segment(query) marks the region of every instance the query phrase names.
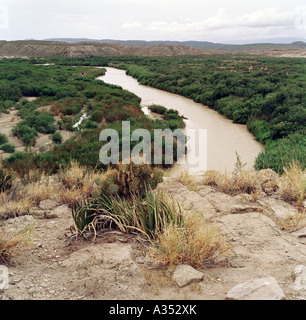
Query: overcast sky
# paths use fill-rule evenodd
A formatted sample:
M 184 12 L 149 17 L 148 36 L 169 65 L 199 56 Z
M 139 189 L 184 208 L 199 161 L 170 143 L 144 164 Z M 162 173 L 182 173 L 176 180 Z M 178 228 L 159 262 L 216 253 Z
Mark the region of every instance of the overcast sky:
M 243 43 L 271 41 L 276 42 L 287 42 L 292 39 L 297 40 L 306 39 L 306 4 L 304 0 L 186 0 L 0 0 L 0 39 L 5 40 L 61 38 L 77 38 L 135 40 L 176 40 L 180 41 L 191 40 L 208 41 L 226 43 Z

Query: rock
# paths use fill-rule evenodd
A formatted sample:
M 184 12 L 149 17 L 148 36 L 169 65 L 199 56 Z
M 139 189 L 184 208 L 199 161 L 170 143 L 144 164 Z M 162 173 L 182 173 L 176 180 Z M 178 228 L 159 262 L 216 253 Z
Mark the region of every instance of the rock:
M 291 234 L 293 235 L 300 238 L 305 238 L 306 236 L 306 227 L 304 227 L 304 228 L 294 232 Z
M 285 296 L 282 290 L 279 286 L 276 280 L 272 277 L 267 277 L 269 278 L 253 279 L 248 281 L 244 283 L 238 285 L 234 287 L 227 293 L 226 298 L 228 300 L 285 300 Z
M 259 203 L 264 206 L 268 207 L 277 218 L 279 218 L 283 219 L 289 216 L 289 215 L 293 215 L 296 213 L 296 209 L 285 202 L 284 201 L 275 199 L 270 197 L 266 197 L 266 198 L 258 200 Z
M 55 209 L 54 209 L 53 213 L 59 216 L 64 215 L 71 215 L 71 210 L 68 206 L 67 204 L 64 204 L 60 206 Z
M 205 275 L 201 272 L 188 265 L 178 265 L 175 270 L 173 274 L 172 279 L 177 283 L 179 287 L 183 287 L 193 282 L 198 282 L 203 280 L 204 276 Z
M 296 267 L 294 273 L 296 276 L 295 282 L 294 285 L 294 290 L 299 291 L 306 292 L 306 266 L 302 265 L 300 265 Z
M 26 228 L 28 226 L 36 223 L 36 220 L 30 215 L 24 215 L 26 216 L 22 216 L 18 217 L 5 221 L 0 229 L 0 235 L 2 232 L 2 228 L 5 233 L 16 233 L 20 232 Z
M 216 211 L 221 213 L 224 214 L 230 214 L 238 204 L 236 200 L 232 196 L 219 192 L 214 192 L 216 193 L 211 193 L 206 196 L 205 199 L 209 201 L 215 209 Z
M 44 200 L 40 202 L 39 207 L 44 210 L 51 210 L 57 207 L 59 204 L 58 202 L 50 199 L 46 199 L 48 200 Z

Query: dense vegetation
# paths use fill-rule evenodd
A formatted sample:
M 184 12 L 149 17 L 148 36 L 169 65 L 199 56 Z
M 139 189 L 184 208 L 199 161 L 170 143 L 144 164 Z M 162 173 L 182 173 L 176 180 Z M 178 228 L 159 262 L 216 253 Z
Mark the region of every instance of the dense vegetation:
M 113 66 L 127 70 L 128 74 L 136 78 L 142 84 L 151 86 L 187 97 L 211 107 L 236 123 L 246 124 L 257 140 L 265 145 L 266 150 L 257 159 L 255 164 L 256 170 L 269 167 L 282 174 L 284 165 L 288 165 L 294 160 L 299 162 L 304 169 L 306 165 L 306 137 L 305 133 L 306 113 L 306 95 L 305 91 L 306 71 L 305 58 L 283 58 L 240 56 L 228 55 L 208 56 L 168 57 L 115 57 L 79 58 L 74 60 L 63 58 L 55 61 L 64 65 L 88 65 Z
M 131 126 L 131 133 L 137 128 L 145 128 L 151 131 L 152 135 L 154 129 L 164 129 L 170 126 L 174 129 L 183 127 L 183 123 L 177 114 L 175 119 L 154 120 L 146 118 L 141 109 L 139 97 L 117 86 L 109 85 L 95 78 L 105 72 L 104 68 L 99 69 L 81 66 L 77 67 L 50 64 L 44 65 L 35 60 L 11 59 L 13 60 L 0 60 L 0 103 L 2 112 L 8 112 L 9 108 L 13 107 L 18 110 L 17 114 L 22 120 L 12 129 L 12 134 L 20 139 L 29 152 L 17 152 L 3 162 L 4 166 L 12 168 L 19 173 L 24 172 L 27 165 L 27 172 L 32 168 L 38 168 L 52 172 L 56 172 L 61 166 L 65 166 L 72 160 L 76 160 L 82 165 L 106 169 L 99 161 L 99 152 L 104 142 L 99 142 L 99 135 L 103 127 L 117 130 L 120 136 L 120 148 L 122 144 L 122 121 L 130 120 Z M 48 134 L 55 145 L 50 150 L 36 154 L 31 152 L 31 147 L 35 146 L 38 134 Z M 69 130 L 74 132 L 73 138 L 63 142 L 60 130 Z M 86 114 L 86 120 L 75 126 L 79 119 Z M 4 149 L 11 153 L 13 149 L 6 145 Z M 38 99 L 29 101 L 25 97 L 35 97 Z M 131 142 L 131 150 L 139 143 Z M 7 144 L 6 138 L 2 136 L 3 144 Z M 72 59 L 69 63 L 77 62 Z
M 299 161 L 305 169 L 306 165 L 306 137 L 305 133 L 306 113 L 306 94 L 305 90 L 306 72 L 305 59 L 281 58 L 260 58 L 256 59 L 249 57 L 238 58 L 231 56 L 223 56 L 217 57 L 205 56 L 203 57 L 148 58 L 124 58 L 118 59 L 117 66 L 126 69 L 128 74 L 138 79 L 141 84 L 148 85 L 187 97 L 204 104 L 216 110 L 223 115 L 237 123 L 246 124 L 257 140 L 265 145 L 266 151 L 259 156 L 256 162 L 256 169 L 269 167 L 282 173 L 284 166 L 295 160 Z
M 140 83 L 185 96 L 210 107 L 237 123 L 246 124 L 257 140 L 265 145 L 266 151 L 258 156 L 255 167 L 259 169 L 269 167 L 279 172 L 283 172 L 283 167 L 296 159 L 305 169 L 306 139 L 305 131 L 306 115 L 306 95 L 305 91 L 306 65 L 304 59 L 290 58 L 256 58 L 247 56 L 237 57 L 230 55 L 224 56 L 169 57 L 114 57 L 68 58 L 49 59 L 48 63 L 57 63 L 48 67 L 34 64 L 47 62 L 44 60 L 9 60 L 0 62 L 0 111 L 5 112 L 23 96 L 33 96 L 40 97 L 34 102 L 17 105 L 24 121 L 15 128 L 14 134 L 22 139 L 25 145 L 34 145 L 38 132 L 54 134 L 57 129 L 75 130 L 74 125 L 86 109 L 87 117 L 80 127 L 86 130 L 80 134 L 78 142 L 84 147 L 79 148 L 73 147 L 75 140 L 59 146 L 52 154 L 58 158 L 60 152 L 69 153 L 78 158 L 76 149 L 88 150 L 88 142 L 93 150 L 97 150 L 99 144 L 96 140 L 99 124 L 104 123 L 113 126 L 120 131 L 117 121 L 133 118 L 134 128 L 141 126 L 152 130 L 157 126 L 180 127 L 182 120 L 172 119 L 177 115 L 171 114 L 164 118 L 163 124 L 149 120 L 144 118 L 140 109 L 138 97 L 117 87 L 95 80 L 96 76 L 103 73 L 103 69 L 94 69 L 90 66 L 113 66 L 126 69 L 128 74 L 138 79 Z M 52 104 L 51 111 L 52 116 L 60 116 L 61 120 L 56 123 L 45 113 L 36 111 L 36 107 Z M 88 159 L 93 166 L 93 159 Z

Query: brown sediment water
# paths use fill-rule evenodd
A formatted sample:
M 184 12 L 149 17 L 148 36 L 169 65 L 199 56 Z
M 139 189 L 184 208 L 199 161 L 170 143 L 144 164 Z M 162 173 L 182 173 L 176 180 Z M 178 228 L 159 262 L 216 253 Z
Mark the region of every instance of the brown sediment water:
M 200 129 L 207 129 L 207 170 L 229 171 L 234 169 L 237 160 L 236 151 L 243 163 L 246 163 L 245 169 L 252 169 L 256 158 L 260 152 L 264 150 L 263 145 L 256 141 L 253 136 L 247 129 L 245 125 L 235 124 L 230 120 L 221 115 L 216 111 L 204 105 L 187 98 L 161 90 L 139 84 L 137 80 L 130 76 L 126 75 L 126 71 L 108 67 L 105 75 L 97 78 L 107 83 L 117 85 L 137 95 L 142 99 L 141 104 L 144 107 L 154 104 L 162 105 L 179 111 L 179 113 L 187 118 L 186 123 L 186 129 L 194 129 L 198 133 Z M 176 166 L 174 170 L 182 171 L 190 168 L 186 165 Z

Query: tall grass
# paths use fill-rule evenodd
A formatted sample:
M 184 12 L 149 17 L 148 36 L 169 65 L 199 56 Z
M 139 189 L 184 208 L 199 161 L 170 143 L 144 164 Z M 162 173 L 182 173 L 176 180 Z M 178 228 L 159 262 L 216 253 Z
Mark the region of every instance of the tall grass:
M 297 162 L 293 162 L 288 166 L 284 168 L 284 173 L 280 179 L 280 195 L 284 200 L 292 202 L 296 202 L 299 206 L 303 206 L 303 203 L 306 197 L 306 170 L 302 168 L 302 166 Z

